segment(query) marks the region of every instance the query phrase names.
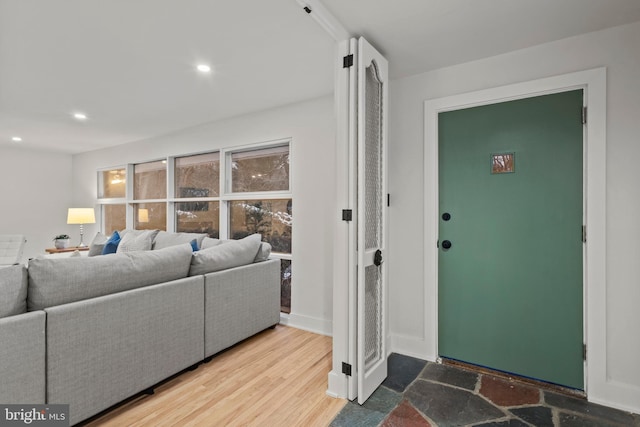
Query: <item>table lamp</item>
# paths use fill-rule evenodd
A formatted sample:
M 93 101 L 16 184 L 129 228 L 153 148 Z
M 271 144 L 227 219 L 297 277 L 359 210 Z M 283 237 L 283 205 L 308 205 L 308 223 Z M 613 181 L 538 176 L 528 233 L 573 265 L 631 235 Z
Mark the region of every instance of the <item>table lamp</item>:
M 93 208 L 69 208 L 68 211 L 67 224 L 80 224 L 80 242 L 78 247 L 84 247 L 88 246 L 83 242 L 83 224 L 91 224 L 95 223 L 95 214 Z

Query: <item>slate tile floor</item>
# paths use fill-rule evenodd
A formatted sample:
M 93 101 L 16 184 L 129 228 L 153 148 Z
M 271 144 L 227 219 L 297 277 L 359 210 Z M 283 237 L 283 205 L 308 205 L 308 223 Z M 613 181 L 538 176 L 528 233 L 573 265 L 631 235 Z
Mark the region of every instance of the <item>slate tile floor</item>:
M 389 358 L 388 377 L 363 406 L 350 401 L 331 423 L 330 427 L 438 427 L 461 426 L 494 427 L 623 427 L 640 427 L 640 415 L 629 413 L 590 403 L 585 400 L 537 388 L 531 385 L 483 373 L 473 372 L 456 367 L 428 362 L 402 355 L 392 354 Z

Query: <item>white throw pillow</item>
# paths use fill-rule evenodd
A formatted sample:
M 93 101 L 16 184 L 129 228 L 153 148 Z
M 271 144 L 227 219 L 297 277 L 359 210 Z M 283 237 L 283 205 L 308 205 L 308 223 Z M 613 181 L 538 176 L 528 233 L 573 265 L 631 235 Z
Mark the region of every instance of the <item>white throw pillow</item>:
M 201 246 L 200 244 L 200 249 L 206 249 L 219 245 L 222 241 L 216 238 L 205 237 L 203 240 Z
M 90 245 L 88 256 L 90 257 L 94 256 L 101 255 L 104 247 L 109 238 L 102 233 L 98 231 L 95 236 Z
M 153 250 L 157 250 L 160 249 L 185 243 L 189 243 L 195 239 L 198 248 L 202 248 L 202 244 L 203 240 L 208 235 L 200 233 L 184 233 L 186 232 L 171 233 L 163 231 L 159 231 L 154 239 Z
M 152 249 L 154 238 L 160 230 L 129 230 L 122 238 L 115 253 L 118 253 L 149 250 Z

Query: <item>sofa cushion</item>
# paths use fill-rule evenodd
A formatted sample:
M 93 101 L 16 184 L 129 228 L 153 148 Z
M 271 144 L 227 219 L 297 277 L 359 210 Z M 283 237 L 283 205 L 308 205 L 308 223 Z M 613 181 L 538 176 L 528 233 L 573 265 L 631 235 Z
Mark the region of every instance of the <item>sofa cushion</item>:
M 24 235 L 20 235 L 0 234 L 0 265 L 3 266 L 16 264 L 20 262 L 26 240 Z
M 207 234 L 193 233 L 172 233 L 164 231 L 159 231 L 155 238 L 153 246 L 154 250 L 185 243 L 189 243 L 195 239 L 197 243 L 197 247 L 201 249 L 203 240 L 207 237 Z
M 222 244 L 198 251 L 193 253 L 189 275 L 191 276 L 213 272 L 253 263 L 258 251 L 261 241 L 261 234 L 254 234 L 239 240 L 231 240 Z
M 256 256 L 253 262 L 259 262 L 264 261 L 268 259 L 271 253 L 272 247 L 269 243 L 265 242 L 261 242 Z M 230 242 L 234 242 L 236 240 L 221 240 L 219 239 L 206 237 L 200 246 L 200 250 L 205 249 L 216 246 L 226 244 Z
M 67 303 L 183 278 L 188 275 L 192 253 L 191 244 L 186 244 L 175 246 L 155 251 L 143 251 L 115 254 L 111 256 L 50 259 L 35 259 L 31 261 L 28 271 L 29 281 L 27 304 L 30 311 Z
M 216 246 L 220 244 L 221 242 L 222 241 L 216 238 L 205 237 L 202 242 L 199 246 L 201 250 Z
M 102 251 L 102 255 L 113 254 L 117 252 L 117 248 L 121 240 L 121 237 L 118 231 L 114 231 L 110 238 L 107 241 L 104 246 Z
M 89 247 L 90 247 L 88 254 L 89 257 L 101 255 L 107 242 L 110 239 L 101 232 L 97 232 Z
M 259 262 L 266 261 L 269 257 L 271 253 L 272 247 L 269 243 L 265 242 L 261 242 L 258 252 L 254 260 L 254 262 Z
M 27 268 L 23 265 L 9 266 L 11 267 L 0 268 L 0 318 L 27 312 Z
M 122 235 L 122 239 L 118 245 L 116 253 L 152 250 L 154 240 L 160 230 L 128 230 Z

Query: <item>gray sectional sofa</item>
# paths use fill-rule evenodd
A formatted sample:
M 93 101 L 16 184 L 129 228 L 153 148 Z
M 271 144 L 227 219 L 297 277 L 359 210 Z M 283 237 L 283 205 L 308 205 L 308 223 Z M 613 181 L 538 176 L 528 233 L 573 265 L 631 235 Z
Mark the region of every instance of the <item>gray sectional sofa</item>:
M 277 259 L 260 260 L 259 252 L 247 262 L 247 254 L 255 245 L 255 237 L 194 251 L 189 243 L 179 243 L 154 250 L 134 251 L 94 257 L 31 260 L 28 269 L 20 265 L 0 270 L 0 403 L 57 403 L 70 404 L 70 424 L 76 424 L 241 341 L 279 323 L 280 263 Z

